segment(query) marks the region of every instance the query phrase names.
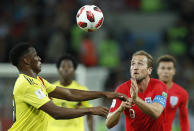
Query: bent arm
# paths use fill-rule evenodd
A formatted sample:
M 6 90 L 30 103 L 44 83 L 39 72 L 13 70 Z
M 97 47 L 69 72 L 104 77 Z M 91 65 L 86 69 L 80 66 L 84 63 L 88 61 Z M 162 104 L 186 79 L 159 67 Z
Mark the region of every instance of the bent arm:
M 60 107 L 56 106 L 52 101 L 50 101 L 48 102 L 39 108 L 51 116 L 56 119 L 70 119 L 80 117 L 86 115 L 98 115 L 103 116 L 105 117 L 108 112 L 109 111 L 105 108 L 101 107 L 98 107 L 84 108 L 76 109 Z
M 135 102 L 135 103 L 142 111 L 150 116 L 155 119 L 159 117 L 162 113 L 164 109 L 164 108 L 161 104 L 157 103 L 155 103 L 149 104 L 144 101 L 140 98 L 138 97 Z
M 106 123 L 105 123 L 107 128 L 109 129 L 113 127 L 118 124 L 118 123 L 120 120 L 122 113 L 121 109 L 120 111 L 119 109 L 119 107 L 117 110 L 113 112 L 108 114 L 106 121 Z
M 106 120 L 106 125 L 108 129 L 109 127 L 109 129 L 113 127 L 119 123 L 117 122 L 119 122 L 123 111 L 128 108 L 129 110 L 131 108 L 132 104 L 132 99 L 130 98 L 128 98 L 128 101 L 122 102 L 120 106 L 113 112 L 108 114 L 108 116 Z

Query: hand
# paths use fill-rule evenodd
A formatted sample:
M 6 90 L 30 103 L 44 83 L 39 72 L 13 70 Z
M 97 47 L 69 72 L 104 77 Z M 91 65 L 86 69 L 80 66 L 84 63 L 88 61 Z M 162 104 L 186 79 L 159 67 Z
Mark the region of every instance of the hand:
M 138 88 L 137 83 L 135 78 L 131 78 L 131 84 L 130 93 L 131 97 L 134 102 L 137 100 L 138 94 Z
M 105 94 L 106 98 L 110 99 L 114 99 L 117 98 L 123 101 L 128 101 L 128 97 L 125 95 L 121 93 L 110 92 L 106 92 Z
M 109 109 L 107 107 L 101 106 L 97 106 L 99 107 L 95 107 L 89 108 L 92 110 L 90 110 L 92 115 L 98 115 L 106 118 L 109 112 Z
M 132 106 L 132 99 L 130 98 L 128 98 L 128 101 L 123 101 L 118 109 L 118 110 L 122 112 L 127 108 L 131 108 Z

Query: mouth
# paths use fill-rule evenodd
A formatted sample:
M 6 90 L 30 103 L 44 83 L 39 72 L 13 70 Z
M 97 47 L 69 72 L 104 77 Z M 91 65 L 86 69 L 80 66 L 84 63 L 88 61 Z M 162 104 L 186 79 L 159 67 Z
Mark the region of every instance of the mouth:
M 167 75 L 165 75 L 161 77 L 165 78 L 169 78 L 168 77 Z

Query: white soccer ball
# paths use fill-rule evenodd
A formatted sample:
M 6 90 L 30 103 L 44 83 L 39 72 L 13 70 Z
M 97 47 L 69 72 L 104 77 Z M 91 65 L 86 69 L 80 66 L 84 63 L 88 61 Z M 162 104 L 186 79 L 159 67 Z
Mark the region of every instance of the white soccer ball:
M 85 31 L 90 32 L 92 32 L 98 29 L 102 26 L 103 22 L 104 19 L 103 14 L 99 7 L 98 7 L 94 5 L 86 5 L 82 7 L 78 10 L 77 16 L 76 14 L 77 25 L 82 29 Z

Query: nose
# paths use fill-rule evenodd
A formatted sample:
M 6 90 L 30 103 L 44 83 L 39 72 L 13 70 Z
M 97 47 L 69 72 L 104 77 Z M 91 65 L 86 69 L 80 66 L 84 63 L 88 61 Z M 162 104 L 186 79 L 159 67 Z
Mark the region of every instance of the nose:
M 41 60 L 40 56 L 39 55 L 38 58 L 40 62 Z
M 134 64 L 133 67 L 134 70 L 137 70 L 138 69 L 138 65 L 136 64 Z

